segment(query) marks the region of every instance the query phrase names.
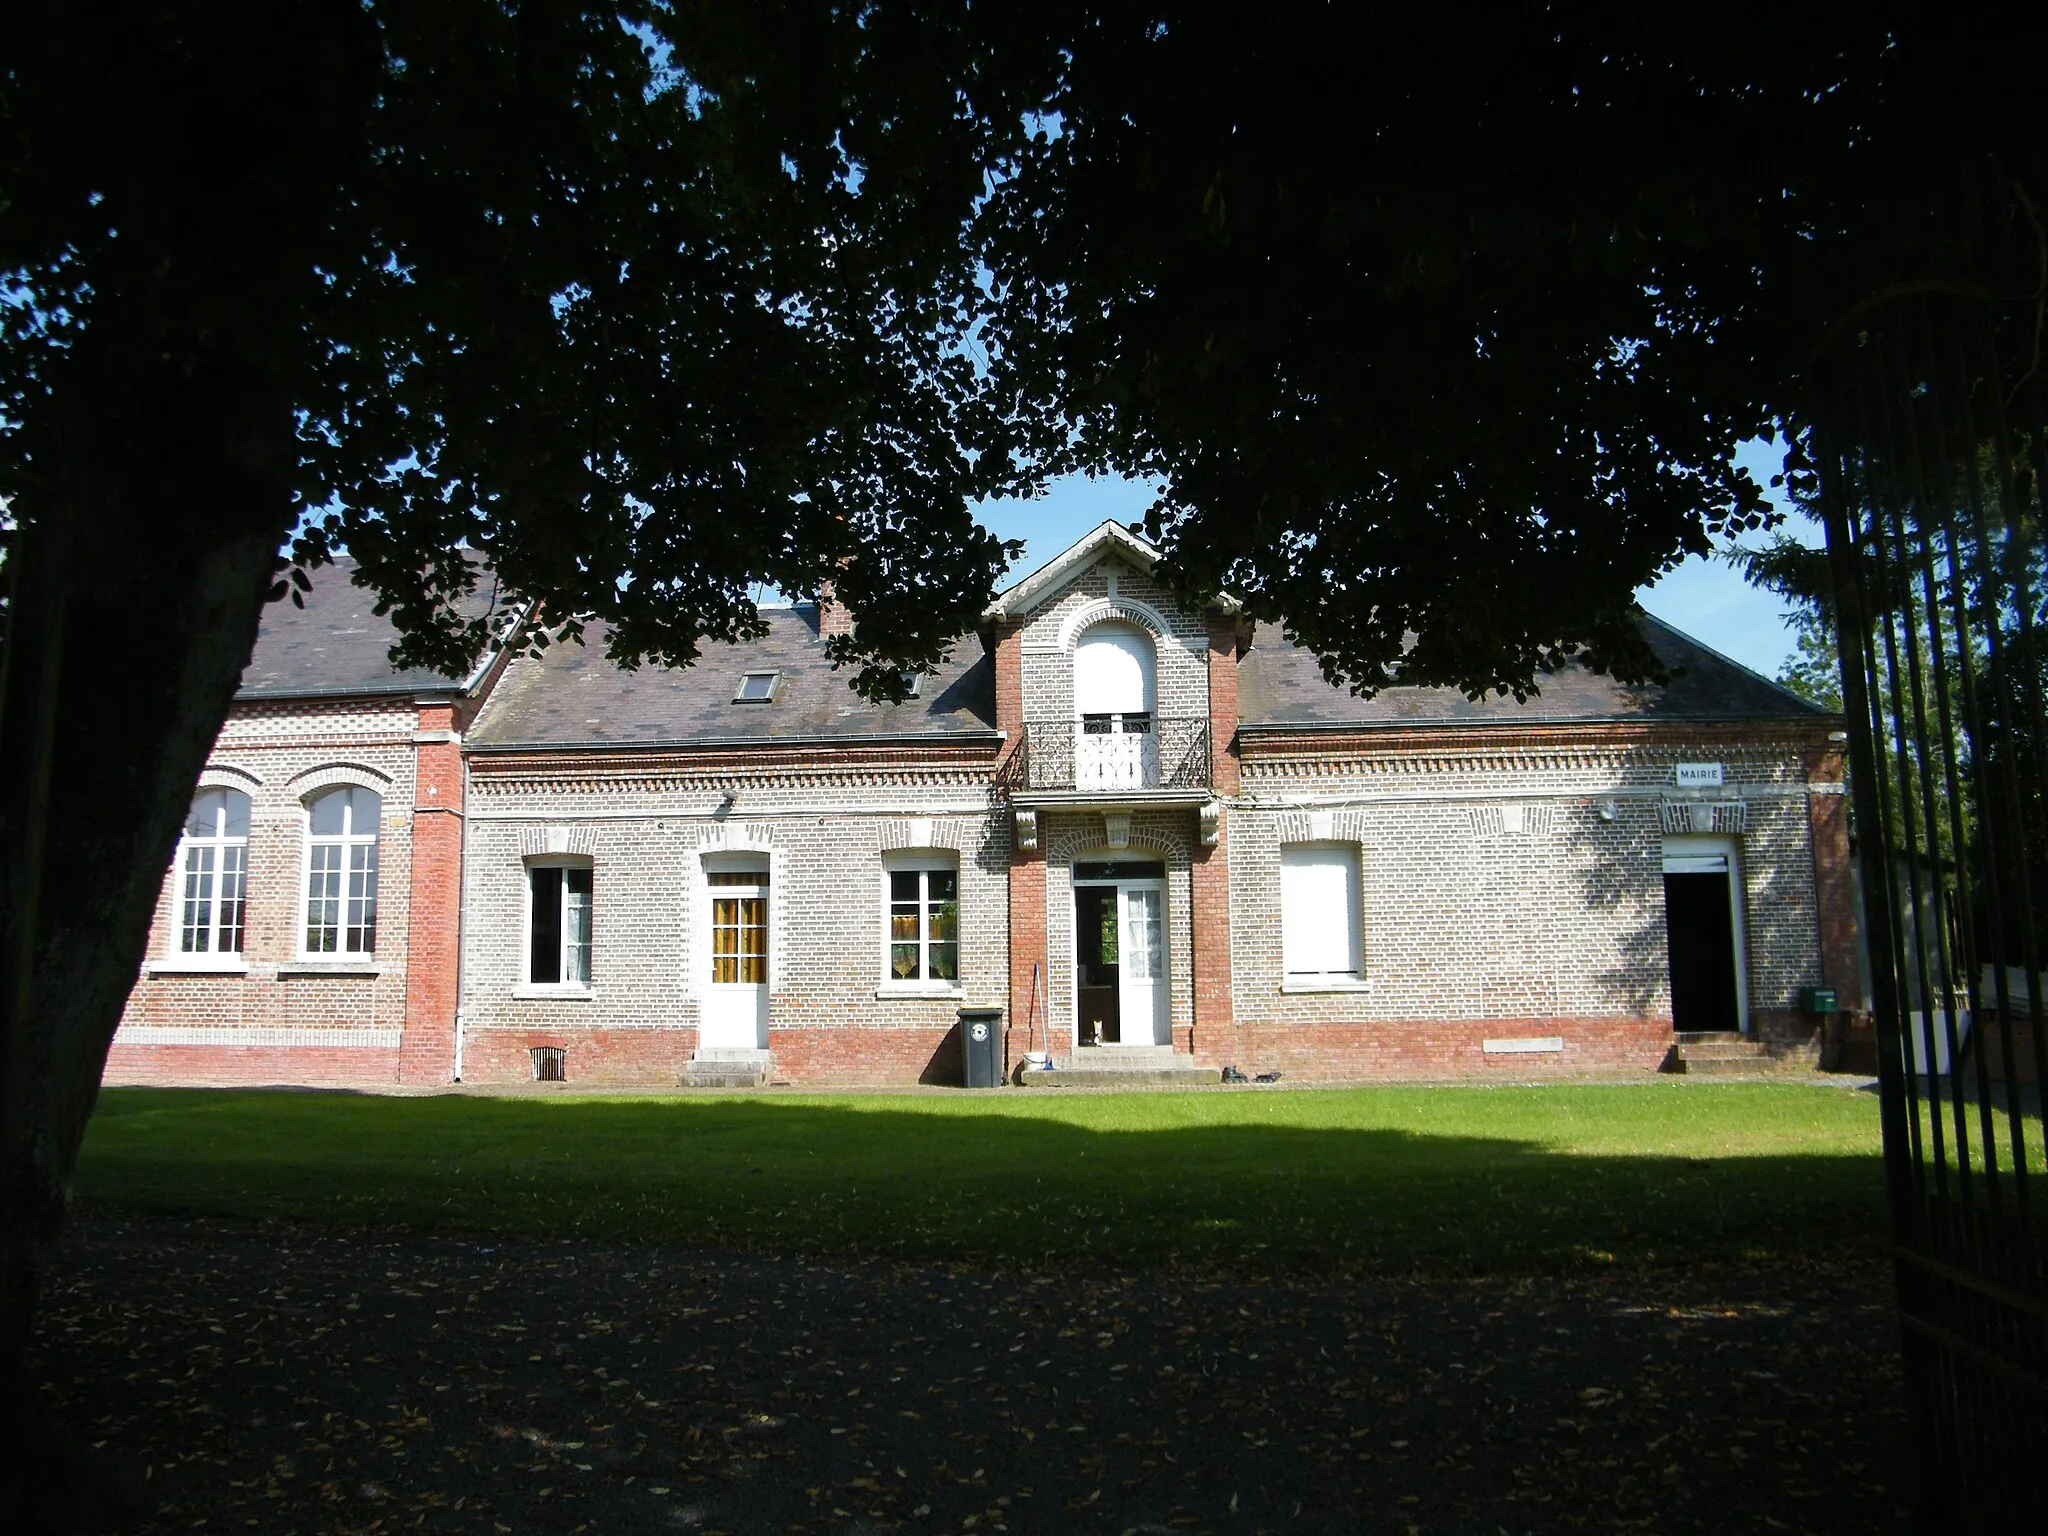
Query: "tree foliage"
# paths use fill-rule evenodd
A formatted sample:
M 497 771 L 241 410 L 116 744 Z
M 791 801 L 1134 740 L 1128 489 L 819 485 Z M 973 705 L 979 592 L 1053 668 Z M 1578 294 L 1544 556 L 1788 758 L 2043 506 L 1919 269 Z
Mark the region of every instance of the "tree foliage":
M 1576 646 L 1630 676 L 1650 670 L 1634 620 L 1633 590 L 1720 535 L 1754 530 L 1766 515 L 1760 491 L 1732 460 L 1738 442 L 1802 415 L 1806 357 L 1873 282 L 1921 275 L 1932 257 L 1926 200 L 1959 160 L 2010 150 L 2039 168 L 2032 92 L 1982 33 L 1874 12 L 1728 17 L 1709 8 L 1435 6 L 1359 25 L 1338 7 L 1269 6 L 1256 28 L 1215 7 L 1163 4 L 1077 16 L 1047 122 L 984 214 L 1000 291 L 1001 379 L 1058 462 L 1143 471 L 1165 483 L 1150 519 L 1186 592 L 1231 588 L 1264 617 L 1281 617 L 1338 674 L 1368 688 L 1401 679 L 1525 692 Z

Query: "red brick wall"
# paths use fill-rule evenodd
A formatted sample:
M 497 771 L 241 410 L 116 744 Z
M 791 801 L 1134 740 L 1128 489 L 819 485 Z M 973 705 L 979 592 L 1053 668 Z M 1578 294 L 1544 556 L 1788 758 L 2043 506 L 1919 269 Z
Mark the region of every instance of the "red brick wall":
M 416 792 L 412 826 L 412 853 L 406 1006 L 400 1073 L 407 1083 L 438 1083 L 452 1080 L 456 987 L 459 963 L 462 880 L 463 777 L 460 743 L 452 740 L 423 742 L 416 747 Z M 453 733 L 453 711 L 449 705 L 422 705 L 418 725 L 421 734 Z
M 1673 1044 L 1670 1018 L 1608 1018 L 1466 1019 L 1312 1025 L 1249 1023 L 1238 1026 L 1241 1047 L 1235 1064 L 1248 1075 L 1276 1069 L 1292 1081 L 1346 1081 L 1461 1077 L 1479 1080 L 1491 1077 L 1509 1080 L 1656 1071 Z M 1487 1054 L 1482 1047 L 1485 1039 L 1551 1037 L 1563 1037 L 1562 1052 Z M 1224 1065 L 1202 1053 L 1203 1064 Z
M 399 1051 L 394 1049 L 283 1048 L 164 1045 L 138 1046 L 116 1043 L 110 1052 L 103 1082 L 112 1085 L 245 1086 L 295 1085 L 378 1086 L 399 1082 Z
M 633 1085 L 662 1090 L 677 1087 L 696 1047 L 697 1031 L 689 1028 L 629 1029 L 476 1029 L 465 1039 L 465 1080 L 508 1084 L 531 1080 L 531 1048 L 562 1047 L 567 1083 L 595 1086 Z M 898 1029 L 770 1028 L 770 1048 L 775 1079 L 808 1084 L 960 1084 L 963 1075 L 957 1021 L 943 1026 Z
M 960 1085 L 964 1075 L 957 1020 L 944 1028 L 862 1029 L 770 1029 L 769 1042 L 775 1078 L 793 1083 L 906 1085 L 914 1083 Z
M 566 1078 L 570 1084 L 644 1086 L 650 1088 L 674 1088 L 681 1082 L 683 1068 L 696 1049 L 697 1031 L 693 1028 L 600 1029 L 581 1028 L 477 1029 L 465 1033 L 465 1082 L 504 1084 L 532 1080 L 530 1048 L 557 1047 L 564 1049 Z

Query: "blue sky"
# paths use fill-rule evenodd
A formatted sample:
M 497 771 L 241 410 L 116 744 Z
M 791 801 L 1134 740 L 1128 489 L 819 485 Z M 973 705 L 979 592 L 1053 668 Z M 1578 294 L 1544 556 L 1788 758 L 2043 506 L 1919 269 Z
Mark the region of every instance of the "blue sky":
M 1787 608 L 1775 595 L 1751 588 L 1727 562 L 1695 557 L 1638 594 L 1647 610 L 1716 650 L 1765 675 L 1774 677 L 1792 649 L 1792 636 L 1785 624 Z M 1029 501 L 1004 500 L 982 503 L 977 515 L 998 536 L 1026 540 L 1027 549 L 1008 579 L 1028 574 L 1106 518 L 1128 523 L 1141 517 L 1151 495 L 1141 482 L 1111 478 L 1095 480 L 1077 475 L 1056 483 L 1044 497 Z M 1738 458 L 1766 488 L 1782 459 L 1778 451 L 1760 442 L 1748 444 Z M 1810 526 L 1796 519 L 1786 526 L 1805 537 L 1812 533 Z

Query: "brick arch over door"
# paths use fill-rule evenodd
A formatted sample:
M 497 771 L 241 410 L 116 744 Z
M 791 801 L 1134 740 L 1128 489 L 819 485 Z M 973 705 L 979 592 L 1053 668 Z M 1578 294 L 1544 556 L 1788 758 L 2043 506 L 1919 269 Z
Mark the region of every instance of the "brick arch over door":
M 1133 813 L 1128 847 L 1115 853 L 1121 857 L 1157 855 L 1164 866 L 1167 900 L 1169 985 L 1169 1017 L 1174 1039 L 1184 1047 L 1193 1021 L 1192 889 L 1190 875 L 1194 830 L 1192 813 L 1181 809 Z M 1073 905 L 1071 867 L 1077 858 L 1109 853 L 1100 815 L 1054 817 L 1045 842 L 1048 1015 L 1056 1029 L 1055 1049 L 1064 1053 L 1070 1044 L 1073 1009 Z

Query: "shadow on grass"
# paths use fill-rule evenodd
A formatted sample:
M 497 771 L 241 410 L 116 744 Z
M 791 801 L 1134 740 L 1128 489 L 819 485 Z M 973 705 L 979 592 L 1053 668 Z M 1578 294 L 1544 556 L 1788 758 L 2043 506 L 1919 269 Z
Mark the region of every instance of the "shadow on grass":
M 1755 1135 L 1703 1113 L 1697 1144 L 1765 1148 L 1715 1156 L 1687 1156 L 1684 1115 L 1716 1101 L 1698 1095 L 1611 1096 L 1594 1140 L 1626 1141 L 1636 1120 L 1651 1152 L 1564 1150 L 1536 1135 L 1528 1112 L 1502 1113 L 1500 1130 L 1485 1128 L 1488 1109 L 1515 1110 L 1511 1099 L 1450 1100 L 1444 1127 L 1317 1123 L 1313 1095 L 1265 1096 L 1274 1119 L 1252 1124 L 1242 1099 L 1192 1097 L 1162 1108 L 1139 1100 L 1068 1101 L 1057 1113 L 1011 1112 L 990 1100 L 933 1100 L 913 1109 L 876 1101 L 394 1098 L 233 1091 L 122 1090 L 105 1093 L 80 1163 L 79 1192 L 86 1201 L 135 1210 L 551 1238 L 654 1239 L 704 1247 L 985 1264 L 1276 1267 L 1317 1272 L 1551 1270 L 1590 1265 L 1872 1255 L 1885 1233 L 1880 1158 L 1842 1131 L 1831 1095 L 1812 1093 L 1827 1123 Z

